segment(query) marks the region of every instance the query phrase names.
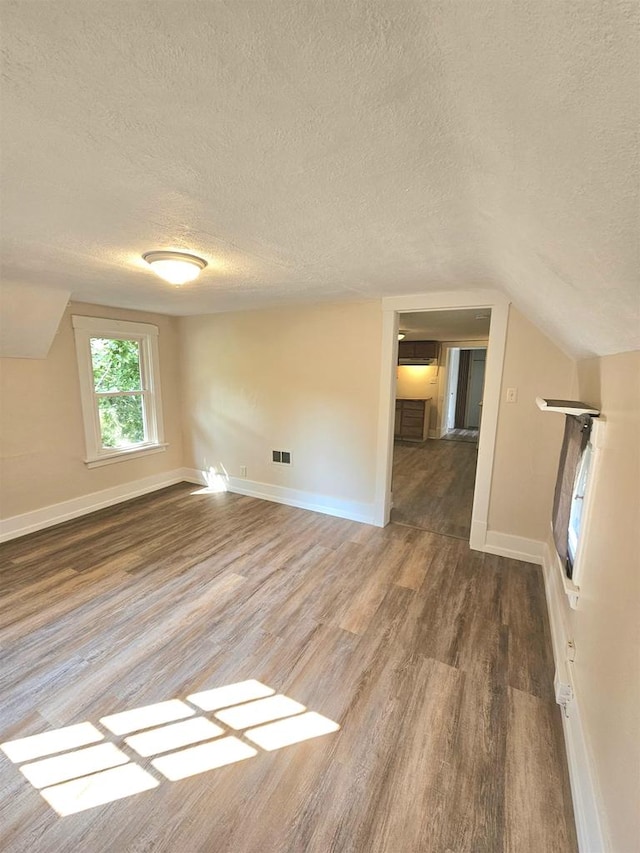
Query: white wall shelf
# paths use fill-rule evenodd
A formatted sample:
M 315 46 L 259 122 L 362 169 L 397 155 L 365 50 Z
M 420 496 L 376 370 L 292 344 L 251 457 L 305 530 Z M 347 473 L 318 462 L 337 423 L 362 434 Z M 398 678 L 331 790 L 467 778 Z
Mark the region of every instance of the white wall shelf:
M 575 416 L 590 415 L 595 417 L 599 416 L 600 411 L 589 404 L 578 401 L 550 399 L 536 397 L 536 403 L 541 410 L 546 411 L 551 411 Z

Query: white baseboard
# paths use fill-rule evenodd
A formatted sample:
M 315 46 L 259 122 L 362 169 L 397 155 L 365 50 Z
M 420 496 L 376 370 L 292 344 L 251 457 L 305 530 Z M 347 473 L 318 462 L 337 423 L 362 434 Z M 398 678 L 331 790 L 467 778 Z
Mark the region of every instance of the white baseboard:
M 483 546 L 476 549 L 489 553 L 535 564 L 541 565 L 543 561 L 544 542 L 491 530 L 487 530 Z
M 227 491 L 234 493 L 304 509 L 359 522 L 370 524 L 374 524 L 374 505 L 360 502 L 348 501 L 331 497 L 271 484 L 237 478 L 230 477 L 225 479 Z M 191 482 L 207 485 L 204 473 L 196 469 L 183 469 L 183 479 Z
M 487 524 L 483 521 L 476 521 L 472 519 L 470 532 L 469 545 L 472 550 L 483 551 L 485 550 L 485 544 L 487 533 Z
M 29 512 L 0 520 L 0 542 L 10 540 L 66 521 L 174 484 L 183 481 L 183 469 L 175 469 L 170 471 L 148 477 L 48 506 Z
M 597 791 L 593 767 L 586 740 L 581 714 L 580 696 L 574 680 L 573 665 L 568 659 L 568 643 L 570 639 L 567 617 L 568 604 L 554 553 L 547 542 L 543 549 L 543 573 L 556 671 L 555 682 L 557 698 L 562 697 L 562 719 L 579 848 L 580 853 L 604 853 L 610 849 L 605 840 L 603 813 Z

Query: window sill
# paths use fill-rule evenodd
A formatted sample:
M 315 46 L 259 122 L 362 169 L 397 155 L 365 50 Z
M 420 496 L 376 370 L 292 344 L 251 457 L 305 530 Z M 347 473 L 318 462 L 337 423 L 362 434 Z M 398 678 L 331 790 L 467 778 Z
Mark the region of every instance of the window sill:
M 154 454 L 164 452 L 169 445 L 166 443 L 160 443 L 141 447 L 139 446 L 129 449 L 101 455 L 97 457 L 89 458 L 84 460 L 87 468 L 95 468 L 110 464 Z
M 552 559 L 557 571 L 560 575 L 564 592 L 567 597 L 571 609 L 577 609 L 578 602 L 580 594 L 580 588 L 572 579 L 568 578 L 565 572 L 561 561 L 556 551 L 553 542 L 553 529 L 551 526 L 551 535 L 549 547 L 552 555 Z
M 580 592 L 580 588 L 570 579 L 565 575 L 567 574 L 562 570 L 562 579 L 564 592 L 568 599 L 571 609 L 577 609 Z

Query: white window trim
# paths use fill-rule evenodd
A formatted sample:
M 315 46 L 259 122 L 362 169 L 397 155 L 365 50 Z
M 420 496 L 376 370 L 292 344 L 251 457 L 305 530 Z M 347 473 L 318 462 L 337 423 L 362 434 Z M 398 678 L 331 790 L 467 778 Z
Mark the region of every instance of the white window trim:
M 590 519 L 593 509 L 595 488 L 602 449 L 604 443 L 605 429 L 605 422 L 603 418 L 592 418 L 592 425 L 588 443 L 591 447 L 592 458 L 590 463 L 589 474 L 585 486 L 580 532 L 573 566 L 572 579 L 573 584 L 579 589 L 582 572 L 582 566 L 584 562 L 584 554 L 587 549 L 590 529 Z
M 92 468 L 164 451 L 168 445 L 164 440 L 158 345 L 158 327 L 148 324 L 103 318 L 72 315 L 76 346 L 85 437 L 86 455 L 84 461 L 88 467 Z M 91 337 L 99 337 L 137 340 L 140 345 L 141 374 L 143 390 L 143 402 L 149 438 L 147 442 L 123 449 L 103 449 L 97 401 L 94 389 L 90 342 Z
M 554 546 L 555 562 L 562 581 L 563 589 L 572 610 L 577 608 L 581 590 L 580 583 L 584 561 L 584 554 L 588 549 L 588 545 L 591 526 L 590 519 L 594 503 L 594 496 L 596 489 L 598 471 L 605 439 L 606 420 L 601 416 L 593 419 L 589 440 L 592 450 L 592 456 L 589 474 L 585 489 L 584 502 L 580 533 L 576 555 L 573 566 L 572 579 L 568 578 L 563 564 Z M 551 524 L 551 535 L 553 538 L 553 524 Z

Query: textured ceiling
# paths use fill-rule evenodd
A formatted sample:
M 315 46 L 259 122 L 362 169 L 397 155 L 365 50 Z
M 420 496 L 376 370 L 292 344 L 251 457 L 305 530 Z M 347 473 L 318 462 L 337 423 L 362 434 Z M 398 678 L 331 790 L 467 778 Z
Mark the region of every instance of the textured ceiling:
M 96 2 L 6 2 L 2 2 L 3 52 L 2 256 L 4 281 L 70 289 L 76 299 L 177 315 L 308 301 L 347 299 L 460 288 L 500 288 L 536 323 L 575 355 L 615 352 L 639 347 L 637 120 L 637 3 L 601 0 L 421 2 L 274 0 L 270 2 Z M 197 283 L 176 289 L 159 281 L 138 259 L 145 250 L 183 247 L 204 255 L 210 265 Z

